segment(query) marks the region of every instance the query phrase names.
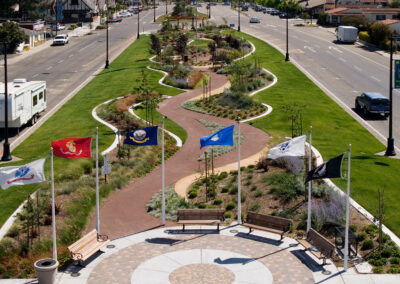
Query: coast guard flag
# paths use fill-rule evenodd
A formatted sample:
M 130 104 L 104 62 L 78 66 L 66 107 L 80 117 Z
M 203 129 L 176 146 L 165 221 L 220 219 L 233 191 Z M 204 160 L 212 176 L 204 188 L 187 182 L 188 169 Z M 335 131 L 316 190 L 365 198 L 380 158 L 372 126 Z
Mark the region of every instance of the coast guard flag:
M 45 181 L 45 177 L 43 168 L 45 160 L 45 158 L 31 162 L 25 165 L 15 166 L 6 167 L 0 168 L 0 185 L 3 189 L 7 189 L 9 187 L 16 185 L 22 185 L 42 182 Z
M 298 157 L 303 156 L 305 155 L 305 151 L 304 147 L 306 138 L 306 135 L 303 135 L 284 142 L 274 147 L 269 151 L 268 156 L 269 159 L 277 159 L 283 157 L 291 156 L 292 157 Z
M 155 126 L 151 127 L 147 127 L 142 129 L 129 131 L 126 136 L 126 139 L 124 140 L 124 144 L 127 144 L 141 146 L 158 145 L 158 126 Z
M 92 137 L 86 137 L 84 138 L 69 138 L 61 140 L 53 141 L 52 140 L 53 154 L 58 157 L 73 159 L 82 158 L 91 158 L 91 143 Z
M 201 150 L 202 147 L 213 145 L 224 145 L 233 146 L 233 139 L 234 125 L 227 127 L 213 134 L 206 136 L 200 138 Z
M 316 168 L 308 172 L 307 177 L 305 183 L 309 182 L 308 181 L 316 179 L 331 178 L 341 177 L 341 166 L 344 155 L 344 154 L 341 155 L 327 161 Z

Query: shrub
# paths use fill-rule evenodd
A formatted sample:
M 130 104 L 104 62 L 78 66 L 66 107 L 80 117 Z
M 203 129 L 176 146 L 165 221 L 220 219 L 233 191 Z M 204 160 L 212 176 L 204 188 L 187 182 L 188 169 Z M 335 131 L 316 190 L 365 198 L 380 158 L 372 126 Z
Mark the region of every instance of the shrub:
M 318 21 L 317 19 L 317 24 L 320 25 L 326 25 L 328 23 L 327 18 L 327 14 L 325 13 L 321 13 L 319 16 Z
M 249 189 L 252 191 L 253 191 L 257 190 L 257 186 L 255 185 L 254 185 Z
M 360 31 L 362 32 L 359 32 L 358 36 L 360 40 L 364 41 L 369 43 L 371 40 L 369 35 L 368 32 L 364 31 Z
M 381 252 L 381 256 L 384 258 L 390 258 L 392 255 L 392 249 L 389 247 L 384 247 Z
M 241 203 L 242 203 L 246 201 L 246 196 L 242 191 L 241 193 Z
M 367 262 L 370 263 L 371 265 L 378 266 L 382 266 L 386 265 L 388 261 L 387 260 L 386 258 L 382 258 L 380 259 L 371 259 Z
M 370 36 L 371 42 L 376 45 L 379 46 L 387 41 L 392 33 L 392 31 L 389 27 L 389 26 L 379 22 L 374 22 L 368 27 L 368 32 Z
M 383 268 L 381 267 L 373 267 L 372 272 L 376 274 L 380 274 L 383 273 Z
M 233 195 L 236 194 L 237 194 L 238 190 L 238 187 L 236 186 L 234 186 L 230 189 L 229 194 Z
M 260 209 L 261 207 L 260 203 L 256 202 L 251 202 L 249 206 L 249 211 L 256 211 Z
M 387 273 L 396 274 L 400 273 L 400 269 L 396 267 L 392 267 L 388 269 L 387 272 Z
M 227 186 L 226 186 L 222 188 L 221 193 L 227 193 L 229 191 L 229 187 Z
M 262 196 L 262 192 L 258 190 L 254 193 L 254 197 L 256 197 L 257 198 Z
M 375 224 L 370 224 L 372 225 L 365 226 L 361 229 L 364 231 L 369 235 L 372 237 L 375 237 L 379 229 Z
M 226 206 L 226 210 L 229 211 L 235 208 L 235 203 L 233 202 L 229 202 Z
M 201 202 L 198 206 L 198 208 L 202 209 L 206 208 L 206 204 L 202 203 Z
M 390 263 L 393 264 L 400 264 L 400 258 L 398 257 L 393 257 L 390 259 Z
M 227 172 L 221 172 L 218 177 L 218 180 L 222 180 L 226 178 L 227 178 L 228 174 Z
M 285 173 L 274 173 L 267 177 L 273 185 L 271 192 L 280 198 L 285 202 L 289 202 L 294 199 L 298 197 L 299 195 L 304 193 L 304 187 L 301 180 L 299 176 L 292 175 Z
M 369 250 L 374 248 L 374 244 L 373 240 L 365 240 L 362 244 L 361 250 Z
M 193 191 L 189 192 L 189 198 L 192 199 L 197 197 L 197 191 Z
M 365 232 L 361 232 L 357 234 L 357 241 L 360 242 L 364 241 L 366 239 L 367 235 Z
M 226 219 L 228 219 L 232 217 L 232 216 L 231 212 L 225 212 L 224 216 L 225 216 Z
M 213 203 L 215 205 L 220 205 L 222 202 L 222 200 L 220 199 L 215 199 Z
M 356 232 L 357 230 L 357 225 L 353 224 L 351 224 L 350 226 L 349 224 L 349 229 L 353 230 L 352 231 L 352 232 Z

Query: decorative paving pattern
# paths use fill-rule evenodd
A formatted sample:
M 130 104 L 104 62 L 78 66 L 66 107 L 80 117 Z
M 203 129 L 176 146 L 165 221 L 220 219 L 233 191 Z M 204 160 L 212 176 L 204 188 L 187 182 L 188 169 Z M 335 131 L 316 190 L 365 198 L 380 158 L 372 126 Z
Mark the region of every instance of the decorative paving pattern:
M 169 277 L 174 270 L 189 264 L 205 264 L 222 265 L 236 275 L 233 283 L 280 283 L 303 284 L 314 283 L 312 273 L 295 255 L 285 248 L 279 247 L 279 243 L 265 238 L 249 236 L 243 233 L 233 236 L 214 234 L 182 234 L 177 230 L 164 237 L 147 239 L 143 242 L 129 246 L 111 255 L 95 266 L 88 278 L 87 283 L 91 284 L 100 283 L 108 284 L 121 283 L 171 283 Z M 252 273 L 240 274 L 239 268 L 245 271 L 248 266 L 260 264 L 265 270 L 258 269 Z M 222 283 L 224 278 L 220 277 L 212 283 Z M 268 271 L 268 276 L 259 273 L 263 271 Z M 189 281 L 188 283 L 203 283 Z M 136 281 L 136 277 L 142 280 Z M 142 282 L 143 278 L 147 281 Z
M 235 275 L 230 271 L 228 269 L 218 265 L 206 264 L 191 264 L 179 268 L 175 270 L 169 275 L 169 279 L 172 284 L 185 284 L 190 283 L 197 284 L 206 284 L 213 283 L 226 284 L 230 284 L 235 280 Z

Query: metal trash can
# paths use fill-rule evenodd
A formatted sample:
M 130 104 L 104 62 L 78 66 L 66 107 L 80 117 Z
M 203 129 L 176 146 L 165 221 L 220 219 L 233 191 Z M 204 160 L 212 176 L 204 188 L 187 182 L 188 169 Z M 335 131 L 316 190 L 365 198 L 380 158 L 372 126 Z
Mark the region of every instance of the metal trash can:
M 39 284 L 53 284 L 55 281 L 56 276 L 57 272 L 57 269 L 59 265 L 58 261 L 49 258 L 47 259 L 41 259 L 35 262 L 34 265 L 37 275 Z

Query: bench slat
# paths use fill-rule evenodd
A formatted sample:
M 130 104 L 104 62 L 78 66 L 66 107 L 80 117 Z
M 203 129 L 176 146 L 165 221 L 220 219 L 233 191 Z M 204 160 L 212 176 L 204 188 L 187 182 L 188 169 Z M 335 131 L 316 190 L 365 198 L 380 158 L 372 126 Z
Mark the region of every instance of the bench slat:
M 324 261 L 323 265 L 326 264 L 326 259 L 332 257 L 335 251 L 335 246 L 328 240 L 316 231 L 312 228 L 308 231 L 306 239 L 302 239 L 298 240 L 299 244 L 300 244 L 311 253 L 319 259 L 323 259 Z M 310 250 L 311 247 L 315 247 L 318 251 Z
M 98 239 L 97 231 L 95 229 L 90 232 L 74 243 L 68 247 L 69 252 L 70 251 L 72 259 L 76 261 L 84 261 L 86 260 L 100 249 L 110 241 L 108 240 L 103 241 Z
M 273 233 L 279 234 L 280 235 L 284 233 L 284 231 L 280 230 L 278 230 L 271 228 L 261 226 L 245 223 L 241 224 L 246 227 L 255 229 L 267 231 Z

